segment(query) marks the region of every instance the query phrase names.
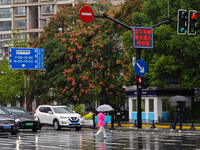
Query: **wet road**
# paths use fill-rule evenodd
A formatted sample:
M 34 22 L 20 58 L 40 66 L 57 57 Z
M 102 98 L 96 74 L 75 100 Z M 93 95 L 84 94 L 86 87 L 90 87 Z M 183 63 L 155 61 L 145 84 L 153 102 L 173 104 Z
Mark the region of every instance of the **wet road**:
M 98 130 L 84 129 L 80 131 L 76 131 L 72 129 L 64 129 L 60 131 L 54 131 L 52 127 L 49 129 L 43 129 L 36 133 L 29 131 L 19 132 L 18 135 L 10 135 L 10 133 L 6 134 L 4 133 L 0 133 L 0 150 L 58 150 L 118 150 L 132 150 L 136 149 L 159 150 L 187 149 L 189 150 L 196 149 L 194 150 L 200 149 L 200 131 L 189 132 L 189 131 L 184 132 L 180 133 L 168 132 L 169 131 L 163 132 L 156 132 L 134 131 L 126 131 L 112 130 L 114 131 L 106 130 L 108 139 L 102 139 L 101 135 L 95 139 L 94 134 Z

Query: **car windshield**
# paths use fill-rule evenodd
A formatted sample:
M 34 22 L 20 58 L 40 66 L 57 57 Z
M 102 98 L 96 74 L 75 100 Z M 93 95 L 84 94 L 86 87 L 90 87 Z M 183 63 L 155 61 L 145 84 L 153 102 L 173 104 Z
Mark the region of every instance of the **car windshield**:
M 11 108 L 7 108 L 7 110 L 9 113 L 16 114 L 29 114 L 29 112 L 23 109 L 17 109 Z
M 73 112 L 70 108 L 66 107 L 53 107 L 54 112 L 57 113 L 73 113 Z
M 4 115 L 8 114 L 5 110 L 1 109 L 0 110 L 0 115 Z

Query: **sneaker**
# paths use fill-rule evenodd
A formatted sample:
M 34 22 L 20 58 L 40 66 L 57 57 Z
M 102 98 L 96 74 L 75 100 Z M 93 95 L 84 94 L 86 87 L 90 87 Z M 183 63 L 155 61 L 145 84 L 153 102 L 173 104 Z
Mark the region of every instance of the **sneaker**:
M 183 131 L 181 130 L 178 131 L 179 133 Z
M 172 132 L 176 130 L 172 129 L 170 131 Z

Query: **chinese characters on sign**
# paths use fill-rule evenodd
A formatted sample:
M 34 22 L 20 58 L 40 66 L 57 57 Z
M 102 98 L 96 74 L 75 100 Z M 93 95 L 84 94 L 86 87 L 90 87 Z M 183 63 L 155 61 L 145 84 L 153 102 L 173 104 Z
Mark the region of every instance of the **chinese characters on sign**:
M 153 48 L 153 29 L 150 27 L 133 27 L 133 47 L 136 48 Z

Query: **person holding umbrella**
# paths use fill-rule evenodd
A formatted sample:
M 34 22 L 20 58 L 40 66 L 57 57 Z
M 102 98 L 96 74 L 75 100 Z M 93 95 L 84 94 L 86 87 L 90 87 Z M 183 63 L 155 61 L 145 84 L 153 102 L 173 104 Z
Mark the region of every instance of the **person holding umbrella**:
M 175 120 L 174 119 L 173 129 L 170 131 L 175 131 L 176 125 L 179 120 L 179 122 L 180 128 L 178 132 L 181 132 L 182 130 L 182 125 L 183 113 L 184 111 L 183 106 L 182 106 L 180 101 L 177 101 L 177 105 L 174 109 L 176 113 Z
M 98 136 L 102 131 L 103 137 L 104 139 L 108 139 L 107 138 L 104 126 L 106 125 L 104 122 L 104 121 L 106 117 L 106 115 L 104 115 L 102 111 L 100 111 L 97 116 L 98 118 L 98 124 L 99 130 L 95 135 L 97 138 Z
M 103 138 L 106 139 L 107 138 L 104 126 L 106 125 L 104 122 L 104 121 L 106 117 L 107 116 L 102 113 L 105 112 L 113 111 L 113 109 L 110 105 L 106 104 L 102 104 L 104 105 L 100 105 L 96 110 L 99 112 L 97 116 L 98 120 L 98 124 L 99 130 L 95 135 L 97 137 L 102 131 L 103 135 Z

